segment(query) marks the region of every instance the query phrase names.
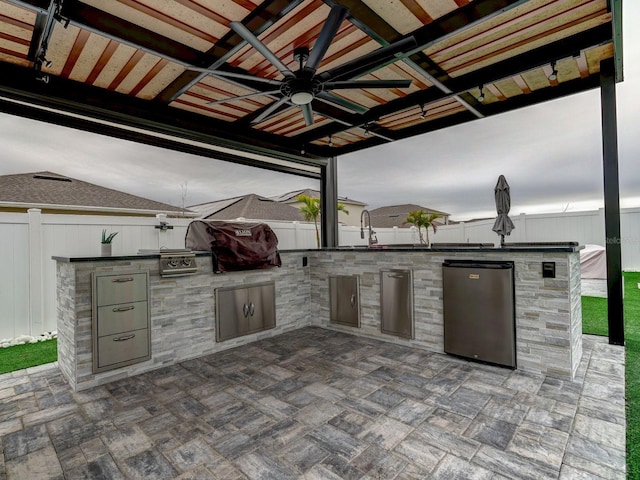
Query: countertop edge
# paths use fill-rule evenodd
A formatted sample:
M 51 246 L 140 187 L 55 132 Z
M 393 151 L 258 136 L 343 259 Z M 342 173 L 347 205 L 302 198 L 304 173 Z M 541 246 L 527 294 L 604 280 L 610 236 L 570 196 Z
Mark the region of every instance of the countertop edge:
M 316 252 L 373 253 L 382 253 L 386 252 L 401 253 L 493 253 L 570 253 L 579 252 L 585 246 L 578 246 L 574 247 L 522 247 L 468 248 L 445 247 L 441 248 L 396 248 L 390 247 L 369 249 L 358 247 L 354 248 L 346 247 L 340 247 L 317 249 L 294 249 L 280 250 L 280 253 L 296 253 L 305 252 L 312 253 Z M 50 257 L 55 261 L 65 263 L 92 262 L 100 262 L 130 260 L 145 260 L 160 259 L 160 254 L 133 254 L 131 255 L 95 256 L 78 257 L 56 256 Z M 194 252 L 197 257 L 202 257 L 211 256 L 211 252 Z
M 57 256 L 51 256 L 52 260 L 64 263 L 91 262 L 108 261 L 133 260 L 147 260 L 160 259 L 161 255 L 159 254 L 133 254 L 129 255 L 96 256 L 77 257 Z M 194 252 L 197 257 L 202 257 L 211 256 L 211 252 Z
M 466 248 L 447 247 L 439 248 L 395 248 L 391 247 L 385 248 L 352 248 L 346 247 L 326 248 L 319 250 L 307 250 L 311 251 L 354 252 L 375 252 L 379 253 L 386 252 L 414 252 L 429 253 L 452 252 L 457 252 L 472 253 L 476 252 L 483 253 L 516 253 L 520 252 L 525 253 L 569 253 L 578 252 L 584 248 L 582 245 L 575 247 L 524 247 Z

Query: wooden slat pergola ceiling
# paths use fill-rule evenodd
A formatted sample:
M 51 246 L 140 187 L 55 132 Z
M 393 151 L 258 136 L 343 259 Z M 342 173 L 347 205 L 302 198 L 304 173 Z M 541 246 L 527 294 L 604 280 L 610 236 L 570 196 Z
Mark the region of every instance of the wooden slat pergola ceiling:
M 607 0 L 229 0 L 0 0 L 0 110 L 85 128 L 85 116 L 209 144 L 214 144 L 309 162 L 335 156 L 598 87 L 601 62 L 616 56 L 611 6 Z M 368 72 L 358 79 L 411 79 L 410 88 L 335 90 L 333 102 L 312 101 L 314 124 L 307 126 L 298 107 L 285 103 L 275 114 L 257 123 L 251 122 L 276 99 L 267 95 L 215 104 L 209 102 L 264 91 L 256 82 L 195 71 L 188 67 L 208 68 L 281 80 L 278 70 L 228 26 L 231 21 L 240 21 L 292 70 L 298 69 L 293 57 L 294 47 L 313 46 L 331 9 L 337 3 L 349 9 L 320 66 L 321 72 L 412 35 L 416 39 L 417 47 Z M 106 124 L 87 128 L 121 137 L 118 127 Z M 75 116 L 64 119 L 56 112 L 72 112 Z M 141 133 L 128 134 L 149 142 Z

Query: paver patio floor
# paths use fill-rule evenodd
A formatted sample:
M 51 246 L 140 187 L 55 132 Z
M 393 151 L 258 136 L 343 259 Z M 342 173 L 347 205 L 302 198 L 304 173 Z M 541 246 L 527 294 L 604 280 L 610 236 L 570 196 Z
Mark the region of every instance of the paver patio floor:
M 319 328 L 309 327 L 81 392 L 72 392 L 55 364 L 0 375 L 0 478 L 25 479 L 179 478 L 184 479 L 436 479 L 573 479 L 592 478 L 623 479 L 625 474 L 624 348 L 607 345 L 605 338 L 585 336 L 583 360 L 576 380 L 572 382 L 466 361 L 449 356 Z

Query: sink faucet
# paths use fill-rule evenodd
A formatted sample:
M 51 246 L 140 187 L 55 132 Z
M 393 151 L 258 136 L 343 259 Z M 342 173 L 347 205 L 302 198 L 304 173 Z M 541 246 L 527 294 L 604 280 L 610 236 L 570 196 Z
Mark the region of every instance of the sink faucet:
M 370 246 L 378 243 L 377 237 L 375 235 L 376 232 L 372 230 L 370 214 L 369 210 L 363 209 L 360 220 L 361 224 L 361 239 L 365 239 L 364 232 L 364 217 L 366 213 L 368 220 L 368 245 Z

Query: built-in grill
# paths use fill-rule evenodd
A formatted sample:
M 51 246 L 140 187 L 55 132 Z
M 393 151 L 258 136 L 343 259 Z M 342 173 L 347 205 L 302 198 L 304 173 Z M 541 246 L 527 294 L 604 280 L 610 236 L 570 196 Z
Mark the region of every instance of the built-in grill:
M 214 273 L 230 272 L 259 269 L 263 269 L 281 266 L 281 259 L 277 249 L 278 239 L 272 229 L 266 223 L 257 223 L 195 220 L 188 225 L 184 246 L 195 251 L 210 251 L 212 255 L 212 267 Z

